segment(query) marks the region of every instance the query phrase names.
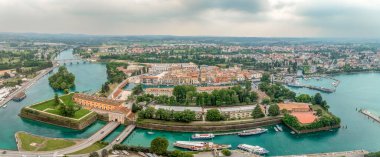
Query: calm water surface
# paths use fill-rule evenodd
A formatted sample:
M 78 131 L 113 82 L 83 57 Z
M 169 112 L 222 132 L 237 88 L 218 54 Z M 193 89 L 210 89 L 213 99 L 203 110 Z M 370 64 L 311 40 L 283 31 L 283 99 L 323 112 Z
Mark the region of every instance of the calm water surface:
M 376 151 L 380 150 L 380 124 L 374 122 L 356 111 L 356 108 L 367 108 L 371 110 L 380 113 L 380 73 L 363 73 L 361 74 L 348 74 L 335 76 L 342 82 L 335 93 L 327 94 L 322 94 L 330 106 L 330 111 L 342 119 L 342 125 L 347 125 L 349 129 L 341 129 L 334 131 L 323 132 L 301 135 L 294 135 L 290 134 L 288 129 L 285 129 L 284 132 L 275 132 L 272 127 L 267 127 L 270 132 L 258 136 L 244 137 L 239 137 L 235 135 L 222 136 L 218 136 L 212 141 L 216 143 L 225 144 L 232 144 L 233 148 L 242 143 L 262 146 L 266 148 L 270 151 L 270 155 L 280 155 L 297 154 L 341 151 L 345 151 L 357 149 L 365 149 L 371 151 Z M 123 142 L 124 144 L 148 146 L 151 140 L 158 136 L 162 136 L 168 138 L 171 144 L 169 148 L 173 150 L 172 143 L 178 140 L 189 140 L 192 133 L 185 133 L 156 131 L 152 136 L 146 133 L 152 130 L 137 129 L 134 133 Z M 321 84 L 326 87 L 333 81 L 329 80 L 321 80 L 311 79 L 307 83 L 315 85 Z M 316 91 L 305 89 L 291 89 L 298 93 L 316 94 Z
M 234 135 L 222 136 L 218 136 L 211 141 L 222 144 L 232 144 L 233 148 L 239 144 L 244 143 L 262 146 L 270 150 L 270 155 L 282 155 L 340 151 L 344 151 L 358 149 L 365 149 L 371 151 L 375 151 L 380 150 L 380 124 L 372 121 L 355 110 L 357 108 L 366 108 L 376 113 L 380 113 L 380 73 L 363 73 L 361 74 L 348 74 L 336 76 L 341 82 L 335 93 L 327 94 L 322 94 L 330 106 L 330 111 L 339 116 L 342 120 L 342 125 L 347 125 L 349 129 L 341 129 L 334 131 L 322 132 L 303 135 L 294 135 L 290 134 L 288 129 L 284 127 L 284 132 L 275 132 L 272 126 L 267 127 L 270 132 L 258 136 L 244 137 L 239 137 Z M 18 131 L 26 131 L 35 134 L 50 137 L 75 138 L 86 138 L 103 126 L 105 122 L 97 122 L 86 129 L 82 131 L 78 131 L 22 119 L 17 115 L 22 107 L 28 105 L 51 98 L 55 94 L 48 84 L 47 76 L 45 76 L 34 85 L 26 91 L 28 97 L 21 102 L 9 102 L 7 108 L 0 109 L 0 149 L 16 149 L 16 144 L 14 138 L 14 133 Z M 106 80 L 106 70 L 104 65 L 95 63 L 75 64 L 67 64 L 68 70 L 76 75 L 76 86 L 75 91 L 88 92 L 96 92 Z M 149 146 L 151 140 L 158 136 L 163 136 L 169 139 L 170 143 L 170 149 L 174 149 L 172 143 L 178 140 L 190 140 L 191 133 L 168 132 L 162 131 L 152 131 L 156 133 L 152 135 L 146 133 L 153 130 L 136 129 L 123 143 L 132 145 Z M 313 79 L 306 82 L 310 84 L 328 86 L 331 80 L 317 80 Z M 112 141 L 125 127 L 121 126 L 113 133 L 104 139 L 106 141 Z M 66 50 L 57 58 L 63 58 L 67 59 L 74 58 L 72 54 L 72 50 Z M 316 91 L 305 89 L 291 89 L 298 93 L 316 94 Z
M 70 138 L 84 138 L 88 137 L 102 127 L 106 123 L 98 121 L 84 130 L 80 131 L 59 127 L 21 118 L 18 115 L 21 108 L 53 97 L 55 92 L 48 84 L 48 79 L 49 75 L 43 77 L 35 84 L 26 91 L 27 96 L 22 102 L 14 102 L 12 101 L 8 102 L 6 108 L 0 108 L 0 149 L 17 149 L 14 137 L 14 134 L 18 131 L 26 131 L 35 134 L 49 137 Z M 69 71 L 75 74 L 76 78 L 75 82 L 76 86 L 75 91 L 96 92 L 106 80 L 106 70 L 105 65 L 94 63 L 79 64 L 75 63 L 71 65 L 69 64 L 66 65 Z M 65 50 L 56 58 L 61 59 L 70 59 L 75 57 L 72 54 L 72 50 Z

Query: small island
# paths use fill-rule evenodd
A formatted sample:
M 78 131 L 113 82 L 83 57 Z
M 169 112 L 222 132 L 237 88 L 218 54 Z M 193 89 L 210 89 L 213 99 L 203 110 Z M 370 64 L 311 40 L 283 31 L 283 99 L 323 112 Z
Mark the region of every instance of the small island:
M 58 72 L 53 75 L 49 77 L 49 84 L 53 89 L 58 90 L 65 90 L 67 93 L 69 89 L 75 87 L 75 75 L 69 72 L 65 66 L 61 66 L 60 68 L 59 66 Z

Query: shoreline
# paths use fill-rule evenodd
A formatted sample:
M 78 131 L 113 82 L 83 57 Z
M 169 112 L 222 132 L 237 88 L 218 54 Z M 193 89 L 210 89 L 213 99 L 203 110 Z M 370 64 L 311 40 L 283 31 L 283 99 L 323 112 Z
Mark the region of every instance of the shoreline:
M 2 107 L 8 103 L 8 102 L 12 100 L 12 98 L 18 94 L 19 93 L 23 91 L 25 91 L 33 85 L 44 76 L 48 74 L 48 73 L 52 71 L 57 67 L 59 66 L 59 63 L 53 61 L 53 67 L 48 68 L 40 71 L 42 72 L 28 82 L 20 87 L 20 88 L 16 90 L 11 93 L 1 102 L 0 103 L 0 107 Z

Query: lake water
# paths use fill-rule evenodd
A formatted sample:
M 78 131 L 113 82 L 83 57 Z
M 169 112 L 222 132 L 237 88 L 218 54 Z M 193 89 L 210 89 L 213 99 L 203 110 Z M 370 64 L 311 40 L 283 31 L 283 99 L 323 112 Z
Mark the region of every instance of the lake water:
M 380 73 L 363 73 L 361 74 L 349 74 L 339 75 L 334 77 L 341 81 L 335 93 L 328 94 L 322 93 L 323 98 L 326 99 L 330 107 L 330 111 L 341 118 L 343 127 L 347 125 L 348 129 L 340 129 L 330 132 L 331 131 L 299 135 L 294 135 L 290 134 L 288 129 L 285 129 L 284 132 L 275 132 L 272 126 L 268 128 L 269 132 L 258 136 L 240 137 L 236 135 L 218 136 L 211 141 L 222 144 L 232 144 L 233 147 L 243 143 L 254 145 L 259 145 L 269 150 L 271 155 L 284 155 L 340 151 L 344 151 L 360 149 L 365 149 L 369 151 L 380 151 L 380 123 L 374 122 L 356 111 L 356 108 L 366 108 L 380 113 Z M 136 129 L 123 143 L 132 145 L 149 146 L 151 140 L 159 136 L 167 137 L 170 142 L 170 149 L 174 149 L 171 144 L 178 140 L 190 140 L 192 133 L 186 133 L 159 131 L 152 131 L 156 133 L 151 135 L 146 132 L 153 130 Z M 325 79 L 321 80 L 312 79 L 302 83 L 327 86 L 333 81 Z M 317 91 L 302 88 L 302 89 L 292 88 L 297 93 L 315 94 Z
M 17 131 L 26 131 L 30 133 L 49 137 L 70 138 L 86 138 L 90 136 L 106 124 L 99 121 L 84 130 L 80 131 L 55 126 L 20 118 L 18 114 L 21 108 L 32 104 L 52 98 L 55 92 L 48 84 L 48 77 L 54 73 L 52 73 L 43 77 L 25 92 L 27 96 L 22 102 L 15 102 L 11 101 L 6 104 L 7 108 L 0 108 L 0 149 L 10 149 L 14 150 L 17 149 L 14 136 Z M 67 64 L 66 66 L 70 72 L 74 73 L 76 77 L 75 83 L 76 87 L 73 91 L 79 91 L 94 92 L 100 89 L 101 85 L 106 81 L 106 69 L 104 65 L 97 63 L 91 63 L 79 64 L 75 63 L 73 64 Z M 61 59 L 70 59 L 75 57 L 72 54 L 72 50 L 65 50 L 56 58 Z M 56 68 L 54 72 L 58 70 Z
M 222 144 L 232 144 L 233 148 L 239 144 L 244 143 L 263 146 L 269 150 L 271 155 L 282 155 L 326 152 L 339 151 L 345 151 L 357 149 L 365 149 L 371 151 L 376 151 L 380 150 L 380 124 L 372 121 L 355 110 L 357 108 L 366 108 L 376 113 L 380 113 L 380 73 L 362 73 L 360 74 L 347 74 L 335 76 L 341 82 L 335 93 L 327 94 L 321 93 L 330 106 L 330 111 L 342 119 L 342 125 L 347 125 L 349 129 L 339 129 L 335 131 L 322 132 L 302 135 L 294 135 L 290 134 L 288 129 L 284 127 L 284 132 L 275 132 L 272 126 L 268 127 L 269 132 L 258 136 L 243 137 L 239 137 L 235 135 L 218 136 L 211 141 Z M 49 137 L 70 138 L 86 138 L 101 128 L 106 123 L 98 121 L 83 131 L 78 131 L 37 122 L 29 120 L 21 119 L 18 115 L 21 108 L 28 105 L 52 98 L 55 92 L 48 84 L 48 76 L 45 76 L 30 88 L 26 92 L 27 98 L 20 102 L 9 102 L 6 108 L 0 108 L 0 149 L 16 149 L 16 145 L 14 135 L 17 131 L 26 131 L 35 134 Z M 78 64 L 74 63 L 66 65 L 69 71 L 76 75 L 76 86 L 75 91 L 86 92 L 92 93 L 100 89 L 101 85 L 106 81 L 106 69 L 103 64 L 95 63 Z M 123 143 L 133 145 L 149 146 L 151 140 L 158 136 L 167 137 L 171 144 L 179 140 L 189 140 L 192 133 L 186 133 L 159 131 L 152 131 L 156 134 L 151 135 L 146 133 L 153 130 L 136 129 Z M 72 50 L 68 50 L 61 53 L 58 59 L 73 59 Z M 112 141 L 125 127 L 121 126 L 113 133 L 104 139 L 106 141 Z M 312 80 L 306 82 L 315 85 L 329 85 L 329 80 Z M 298 89 L 293 89 L 296 93 L 316 94 L 316 91 L 305 89 Z M 173 149 L 172 144 L 169 149 Z

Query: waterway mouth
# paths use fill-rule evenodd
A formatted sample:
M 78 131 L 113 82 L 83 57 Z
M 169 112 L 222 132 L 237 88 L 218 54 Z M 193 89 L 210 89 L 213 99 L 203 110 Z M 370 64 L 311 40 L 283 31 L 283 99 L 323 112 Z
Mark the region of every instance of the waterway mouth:
M 81 131 L 64 128 L 21 118 L 18 115 L 22 107 L 31 105 L 35 103 L 50 99 L 54 96 L 55 93 L 62 94 L 64 93 L 60 91 L 55 91 L 48 85 L 48 77 L 57 71 L 57 68 L 51 73 L 45 75 L 26 90 L 27 97 L 23 100 L 19 102 L 11 101 L 7 103 L 7 108 L 0 108 L 0 120 L 5 123 L 0 124 L 0 149 L 17 150 L 16 140 L 15 142 L 14 134 L 19 131 L 25 131 L 32 134 L 49 137 L 60 138 L 86 138 L 90 136 L 105 125 L 105 122 L 98 121 Z M 71 90 L 80 92 L 87 91 L 91 93 L 98 91 L 103 83 L 107 81 L 106 74 L 106 69 L 104 64 L 96 63 L 87 63 L 85 64 L 80 64 L 66 65 L 69 71 L 75 74 L 76 78 L 76 88 Z M 69 58 L 73 58 L 72 51 L 71 49 L 62 52 L 58 57 Z

